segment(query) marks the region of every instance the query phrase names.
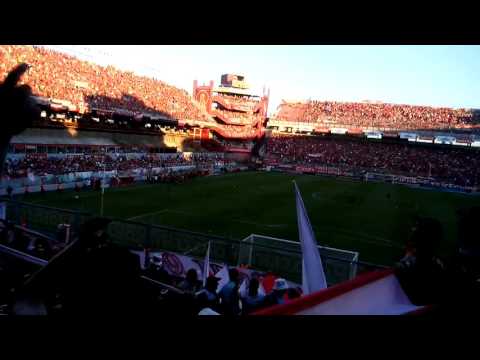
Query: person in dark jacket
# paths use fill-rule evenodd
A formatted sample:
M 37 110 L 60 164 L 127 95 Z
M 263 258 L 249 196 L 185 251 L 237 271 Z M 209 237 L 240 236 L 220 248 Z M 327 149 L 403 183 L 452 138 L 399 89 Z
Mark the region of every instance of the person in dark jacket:
M 23 298 L 33 297 L 39 299 L 47 299 L 52 297 L 52 293 L 60 294 L 62 307 L 61 313 L 68 315 L 77 315 L 84 314 L 88 316 L 125 315 L 147 313 L 151 311 L 153 304 L 145 295 L 141 280 L 140 258 L 125 248 L 120 247 L 110 242 L 106 230 L 109 220 L 104 218 L 93 218 L 82 225 L 78 238 L 50 260 L 49 264 L 42 269 L 28 280 L 21 292 Z
M 136 313 L 142 309 L 140 280 L 141 270 L 139 257 L 125 248 L 120 247 L 110 242 L 106 230 L 109 221 L 101 218 L 96 218 L 85 224 L 80 233 L 79 239 L 83 244 L 82 254 L 76 258 L 71 267 L 72 271 L 64 283 L 65 297 L 64 307 L 67 312 L 74 313 L 88 312 L 108 314 Z
M 416 305 L 427 305 L 440 303 L 445 295 L 446 273 L 444 262 L 435 255 L 435 249 L 437 245 L 442 242 L 443 236 L 443 230 L 440 222 L 434 219 L 428 218 L 418 218 L 412 230 L 412 234 L 409 240 L 406 254 L 395 267 L 395 271 L 397 278 L 406 294 L 412 303 Z
M 229 271 L 229 277 L 230 281 L 220 289 L 219 296 L 221 300 L 222 312 L 224 315 L 235 316 L 240 314 L 240 306 L 239 283 L 239 271 L 235 268 L 231 268 Z
M 192 294 L 193 295 L 199 291 L 198 275 L 196 270 L 192 268 L 187 271 L 186 277 L 178 286 L 179 289 L 186 293 Z
M 480 217 L 480 207 L 474 207 L 458 211 L 458 230 L 457 249 L 455 254 L 450 260 L 448 264 L 448 278 L 446 282 L 447 291 L 445 300 L 438 309 L 441 312 L 445 312 L 456 315 L 461 314 L 471 315 L 480 313 L 480 309 L 478 305 L 480 302 L 480 242 L 478 234 L 478 224 Z
M 248 293 L 241 298 L 242 304 L 242 315 L 246 315 L 255 311 L 261 308 L 265 303 L 265 295 L 259 294 L 259 286 L 260 284 L 258 279 L 254 277 L 249 282 Z
M 220 279 L 212 275 L 207 278 L 205 286 L 202 290 L 198 292 L 195 296 L 197 303 L 197 310 L 199 311 L 206 308 L 209 308 L 216 312 L 220 312 L 220 306 L 219 297 L 217 294 L 218 283 Z
M 284 304 L 285 302 L 285 296 L 289 288 L 289 286 L 286 280 L 282 278 L 277 278 L 275 280 L 272 292 L 266 296 L 265 301 L 266 306 L 271 306 L 275 305 Z

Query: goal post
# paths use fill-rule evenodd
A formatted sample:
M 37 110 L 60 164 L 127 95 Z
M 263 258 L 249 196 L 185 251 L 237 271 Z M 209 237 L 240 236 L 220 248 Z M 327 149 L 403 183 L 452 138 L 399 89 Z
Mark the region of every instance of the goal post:
M 251 234 L 243 240 L 238 259 L 239 264 L 248 265 L 253 268 L 265 271 L 271 271 L 279 275 L 301 283 L 302 273 L 302 255 L 300 243 L 294 241 L 255 234 Z M 318 245 L 328 284 L 333 285 L 354 278 L 357 273 L 357 264 L 359 256 L 358 252 L 328 247 Z

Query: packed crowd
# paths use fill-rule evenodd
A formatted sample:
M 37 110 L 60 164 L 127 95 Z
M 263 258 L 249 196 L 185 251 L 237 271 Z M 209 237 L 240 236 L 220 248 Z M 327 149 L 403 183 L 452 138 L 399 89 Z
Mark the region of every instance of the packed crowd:
M 225 103 L 228 106 L 232 109 L 236 109 L 250 111 L 254 111 L 257 106 L 258 106 L 259 102 L 253 100 L 249 100 L 242 96 L 239 96 L 222 94 L 220 97 L 220 95 L 214 98 L 214 100 L 217 99 L 221 102 Z
M 464 109 L 438 108 L 423 106 L 377 103 L 354 103 L 323 101 L 310 101 L 306 103 L 289 103 L 285 102 L 280 105 L 277 120 L 309 122 L 345 126 L 387 128 L 399 130 L 416 129 L 468 128 L 480 124 L 480 114 L 476 111 Z
M 217 142 L 221 144 L 226 148 L 238 148 L 251 150 L 254 146 L 254 142 L 248 141 L 242 141 L 226 140 L 215 135 L 213 135 L 213 139 Z
M 161 263 L 150 263 L 147 269 L 148 276 L 165 284 L 174 286 L 182 292 L 184 308 L 181 310 L 186 313 L 208 315 L 223 315 L 230 316 L 247 315 L 263 308 L 288 302 L 301 296 L 301 289 L 290 287 L 285 279 L 277 278 L 272 274 L 268 274 L 264 277 L 253 277 L 243 284 L 240 279 L 239 272 L 236 268 L 230 268 L 228 274 L 229 281 L 225 285 L 219 286 L 220 277 L 212 275 L 207 278 L 204 287 L 199 277 L 197 271 L 193 269 L 188 270 L 185 278 L 175 278 L 169 275 Z M 267 290 L 262 286 L 271 280 L 273 286 Z
M 0 77 L 4 77 L 11 68 L 20 62 L 26 62 L 32 66 L 24 76 L 22 82 L 31 85 L 34 95 L 60 102 L 73 113 L 89 113 L 96 109 L 116 112 L 133 117 L 142 113 L 162 116 L 170 119 L 212 122 L 212 118 L 197 106 L 186 91 L 176 88 L 156 79 L 136 75 L 131 72 L 120 71 L 110 66 L 104 67 L 41 47 L 0 45 Z M 157 125 L 140 126 L 133 121 L 117 122 L 112 123 L 77 120 L 73 122 L 53 122 L 45 118 L 36 125 L 58 127 L 73 126 L 106 130 L 137 131 L 148 133 L 161 131 Z M 255 136 L 255 131 L 249 128 L 241 129 L 215 124 L 225 137 L 242 138 Z M 258 118 L 246 113 L 218 110 L 226 118 L 241 124 L 256 124 Z M 244 100 L 240 98 L 227 96 L 226 101 L 239 102 L 254 106 L 257 102 Z
M 217 128 L 218 132 L 223 136 L 227 138 L 244 138 L 251 139 L 257 137 L 259 133 L 259 131 L 257 128 L 249 126 L 224 125 Z
M 220 114 L 222 120 L 223 119 L 227 122 L 243 124 L 247 125 L 250 124 L 254 123 L 256 117 L 252 114 L 242 112 L 234 111 L 230 111 L 219 108 L 217 108 L 213 111 L 213 115 L 217 114 L 216 113 Z
M 147 182 L 152 184 L 161 183 L 175 183 L 180 184 L 197 177 L 206 176 L 209 174 L 209 170 L 198 170 L 194 169 L 196 170 L 192 170 L 177 172 L 168 172 L 152 173 L 147 175 Z
M 284 163 L 329 165 L 355 169 L 364 169 L 368 171 L 381 171 L 393 174 L 428 177 L 462 186 L 480 186 L 480 158 L 477 151 L 469 149 L 434 148 L 415 146 L 404 144 L 334 139 L 321 137 L 285 136 L 277 134 L 267 140 L 267 153 L 269 157 Z
M 4 78 L 9 70 L 20 62 L 28 63 L 31 67 L 24 77 L 22 82 L 30 85 L 34 94 L 47 98 L 68 101 L 79 111 L 95 108 L 127 110 L 132 113 L 157 111 L 160 115 L 166 115 L 176 119 L 206 119 L 206 115 L 197 108 L 186 91 L 177 88 L 155 79 L 136 75 L 131 72 L 122 71 L 110 66 L 104 67 L 61 53 L 40 47 L 4 45 L 0 47 L 0 78 Z
M 78 172 L 113 171 L 111 170 L 124 171 L 138 169 L 165 168 L 176 166 L 181 166 L 192 165 L 201 166 L 212 165 L 219 161 L 223 161 L 223 157 L 218 154 L 194 153 L 188 156 L 182 153 L 178 153 L 170 156 L 163 156 L 147 155 L 137 158 L 131 158 L 124 155 L 115 156 L 111 155 L 91 155 L 71 156 L 54 158 L 26 156 L 22 159 L 7 159 L 4 170 L 4 175 L 13 178 L 19 178 L 33 175 L 37 176 L 54 175 L 60 175 Z

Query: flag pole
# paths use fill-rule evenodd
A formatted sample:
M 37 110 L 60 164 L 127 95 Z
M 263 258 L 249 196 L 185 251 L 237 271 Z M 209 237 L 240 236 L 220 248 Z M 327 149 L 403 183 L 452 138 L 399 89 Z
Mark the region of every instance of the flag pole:
M 209 265 L 210 249 L 211 241 L 208 241 L 207 250 L 204 262 L 203 275 L 202 273 L 203 279 L 203 286 L 207 285 L 206 284 L 207 279 L 209 275 L 209 271 L 210 267 Z

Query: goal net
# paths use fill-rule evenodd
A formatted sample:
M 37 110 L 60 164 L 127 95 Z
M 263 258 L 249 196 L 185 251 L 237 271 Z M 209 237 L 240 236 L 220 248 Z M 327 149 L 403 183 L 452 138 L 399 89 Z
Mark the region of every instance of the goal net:
M 254 234 L 251 235 L 242 240 L 242 244 L 239 255 L 239 264 L 248 265 L 252 268 L 264 271 L 269 271 L 295 282 L 301 283 L 302 275 L 302 254 L 299 242 Z M 329 286 L 354 278 L 357 272 L 358 252 L 328 247 L 318 246 L 324 268 L 326 278 Z

